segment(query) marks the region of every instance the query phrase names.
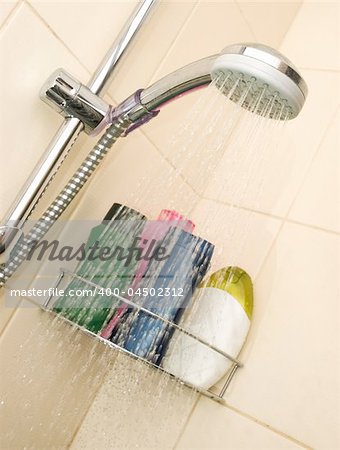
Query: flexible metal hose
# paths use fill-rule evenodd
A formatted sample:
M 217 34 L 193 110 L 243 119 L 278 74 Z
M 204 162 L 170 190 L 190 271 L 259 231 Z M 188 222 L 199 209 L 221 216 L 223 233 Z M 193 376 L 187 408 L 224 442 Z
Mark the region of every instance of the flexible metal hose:
M 42 239 L 48 231 L 59 218 L 80 191 L 116 141 L 125 131 L 132 122 L 125 116 L 116 120 L 106 131 L 68 182 L 35 225 L 24 238 L 19 241 L 13 250 L 9 259 L 0 269 L 0 288 L 4 286 L 6 282 L 14 273 L 26 258 L 33 244 Z

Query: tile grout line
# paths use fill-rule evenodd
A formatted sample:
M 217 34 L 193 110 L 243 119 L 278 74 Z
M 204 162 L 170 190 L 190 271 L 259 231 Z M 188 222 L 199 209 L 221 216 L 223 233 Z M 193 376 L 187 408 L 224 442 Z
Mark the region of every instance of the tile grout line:
M 298 225 L 305 226 L 305 227 L 339 236 L 340 232 L 332 229 L 325 228 L 309 223 L 302 222 L 292 219 L 286 218 L 286 214 L 281 216 L 253 208 L 221 201 L 221 200 L 200 194 L 189 182 L 182 174 L 180 176 L 182 181 L 202 200 L 213 202 L 227 207 L 236 208 L 244 211 L 253 213 L 279 221 L 286 220 L 286 222 L 292 223 Z M 157 151 L 164 160 L 175 170 L 177 170 L 177 168 L 163 153 L 148 135 L 141 129 L 140 130 L 143 135 L 148 141 Z M 309 168 L 308 166 L 307 173 L 304 175 L 308 175 Z M 319 152 L 319 147 L 317 147 L 316 152 Z M 330 126 L 334 118 L 332 116 Z M 316 155 L 316 153 L 313 157 L 313 161 Z M 293 202 L 294 202 L 296 198 L 295 196 Z M 321 145 L 323 138 L 320 144 Z
M 19 300 L 17 305 L 12 309 L 14 309 L 12 313 L 1 330 L 0 331 L 0 343 L 2 339 L 2 338 L 10 324 L 13 320 L 15 316 L 20 309 L 20 308 L 24 301 L 20 296 L 20 300 Z M 5 290 L 4 296 L 4 300 L 6 303 L 6 297 L 5 299 L 6 293 L 6 289 L 5 287 L 1 288 Z
M 183 31 L 187 24 L 194 14 L 198 7 L 200 2 L 199 0 L 195 0 L 193 8 L 184 22 L 180 30 L 171 43 L 169 47 L 165 53 L 160 64 L 152 74 L 149 79 L 149 85 L 160 70 L 164 64 L 164 62 L 183 32 Z M 177 168 L 168 158 L 158 147 L 143 129 L 139 129 L 143 135 L 148 141 L 157 151 L 166 162 L 177 172 Z M 202 200 L 202 194 L 198 193 L 197 191 L 182 174 L 178 174 L 181 179 L 193 192 L 196 195 Z
M 333 235 L 340 237 L 340 232 L 338 231 L 333 230 L 320 227 L 320 226 L 309 224 L 304 223 L 297 220 L 289 219 L 287 219 L 286 223 L 288 223 L 301 226 L 318 231 Z
M 203 195 L 198 192 L 181 173 L 179 176 L 181 180 L 199 199 L 208 201 L 232 208 L 239 209 L 243 211 L 253 213 L 276 220 L 294 224 L 315 230 L 320 231 L 334 235 L 340 236 L 340 232 L 332 229 L 325 228 L 309 223 L 303 222 L 286 217 L 286 214 L 282 216 L 270 213 L 257 209 L 240 205 L 233 204 L 228 202 L 224 202 L 218 199 Z M 141 128 L 140 131 L 143 136 L 149 143 L 159 154 L 165 162 L 166 161 L 172 169 L 176 171 L 177 167 L 169 159 L 158 147 L 148 135 Z M 318 147 L 311 163 L 313 162 L 320 148 Z M 329 126 L 327 126 L 327 130 L 332 124 L 334 117 L 332 117 Z M 114 103 L 112 96 L 108 95 L 108 96 Z M 306 175 L 307 177 L 310 167 L 308 167 Z M 321 139 L 320 146 L 321 145 L 324 138 Z M 293 202 L 294 202 L 296 198 L 295 196 Z M 297 194 L 298 197 L 299 192 Z
M 290 221 L 289 216 L 295 203 L 303 188 L 305 184 L 307 178 L 314 162 L 316 159 L 326 139 L 335 119 L 337 114 L 340 109 L 339 105 L 335 110 L 328 123 L 319 143 L 306 168 L 302 177 L 301 182 L 291 203 L 289 207 L 285 216 L 285 220 Z
M 0 35 L 4 31 L 7 25 L 16 14 L 21 7 L 24 2 L 24 0 L 21 0 L 17 2 L 10 11 L 0 26 Z
M 142 127 L 140 127 L 139 130 L 142 135 L 161 157 L 164 161 L 166 161 L 175 172 L 177 171 L 177 168 L 172 162 L 158 147 L 147 134 L 143 131 Z M 202 198 L 201 194 L 199 194 L 193 186 L 188 182 L 183 175 L 184 174 L 179 174 L 179 176 L 181 180 L 188 188 L 192 190 L 192 192 L 200 198 Z M 111 94 L 106 94 L 113 104 L 117 105 L 118 104 Z
M 172 162 L 156 145 L 149 137 L 147 134 L 146 134 L 141 130 L 140 130 L 143 135 L 150 144 L 151 145 L 152 145 L 162 158 L 163 160 L 167 162 L 176 173 L 178 169 Z M 198 192 L 184 176 L 181 172 L 178 175 L 180 179 L 184 182 L 186 186 L 190 188 L 194 194 L 198 196 L 201 199 L 203 199 L 202 195 Z
M 91 76 L 91 72 L 89 68 L 84 64 L 72 50 L 63 40 L 51 26 L 40 14 L 30 2 L 29 0 L 22 0 L 22 3 L 26 5 L 31 11 L 43 24 L 48 30 L 63 46 L 75 59 L 87 73 Z
M 300 185 L 294 198 L 291 203 L 291 204 L 282 220 L 281 224 L 277 233 L 270 247 L 267 252 L 265 257 L 260 267 L 257 275 L 254 280 L 255 283 L 261 274 L 268 259 L 270 254 L 275 246 L 281 234 L 286 223 L 295 223 L 289 220 L 288 217 L 291 209 L 295 201 L 301 190 L 311 166 L 312 162 L 316 156 L 323 143 L 329 129 L 332 124 L 338 110 L 338 107 L 336 111 L 330 120 L 322 137 L 320 143 L 317 148 L 304 174 Z M 272 427 L 259 419 L 257 419 L 247 413 L 241 411 L 229 404 L 221 405 L 228 408 L 244 417 L 245 417 L 281 436 L 309 450 L 312 447 L 310 447 L 294 438 Z M 318 229 L 324 231 L 329 232 L 328 230 Z M 296 223 L 300 225 L 306 226 L 307 225 Z M 332 235 L 335 232 L 331 231 Z M 310 228 L 316 228 L 315 226 Z M 335 233 L 337 235 L 340 233 Z
M 199 0 L 194 0 L 194 4 L 192 9 L 187 17 L 177 35 L 174 37 L 165 53 L 161 61 L 159 66 L 154 70 L 149 78 L 147 85 L 148 84 L 149 86 L 154 76 L 156 75 L 170 51 L 173 47 L 179 36 L 182 32 L 183 29 L 186 25 L 189 20 L 196 9 L 199 2 Z M 120 104 L 116 100 L 113 95 L 109 94 L 110 98 L 117 104 Z
M 304 71 L 312 71 L 316 72 L 329 73 L 340 74 L 340 69 L 329 69 L 321 68 L 311 67 L 307 67 L 299 66 L 299 70 L 300 69 Z
M 243 12 L 241 6 L 237 0 L 233 0 L 233 2 L 237 8 L 241 16 L 245 23 L 252 35 L 255 41 L 257 41 L 258 40 L 256 34 L 253 29 L 245 14 Z
M 141 128 L 140 130 L 143 135 L 149 142 L 157 151 L 164 160 L 176 171 L 178 170 L 178 166 L 177 168 L 173 163 L 159 148 L 148 135 Z M 181 172 L 179 176 L 184 183 L 193 191 L 193 193 L 202 199 L 204 198 L 202 193 L 199 193 L 184 176 Z
M 207 196 L 203 196 L 203 200 L 210 201 L 215 203 L 233 208 L 239 209 L 247 212 L 251 212 L 277 220 L 281 220 L 284 218 L 283 217 L 271 213 L 267 213 L 267 212 L 240 205 L 233 204 L 228 202 L 224 202 L 220 200 Z
M 288 34 L 291 30 L 292 26 L 296 20 L 296 19 L 300 12 L 302 7 L 304 4 L 305 3 L 304 0 L 300 0 L 300 4 L 297 11 L 296 12 L 294 17 L 291 21 L 289 25 L 289 27 L 284 34 L 278 47 L 279 47 L 280 51 L 282 46 Z
M 190 13 L 186 19 L 185 20 L 181 28 L 171 43 L 169 47 L 165 53 L 161 62 L 154 72 L 152 74 L 150 78 L 149 83 L 151 83 L 151 82 L 164 65 L 165 61 L 177 42 L 180 38 L 184 30 L 199 6 L 199 0 L 195 0 L 195 3 Z
M 184 434 L 186 429 L 197 406 L 201 397 L 201 394 L 198 393 L 197 398 L 194 402 L 194 403 L 183 426 L 182 426 L 181 430 L 178 435 L 172 448 L 172 450 L 176 450 L 177 447 L 180 441 L 180 440 Z
M 107 383 L 109 375 L 110 375 L 113 367 L 117 359 L 118 353 L 114 354 L 112 353 L 113 356 L 111 360 L 109 360 L 106 368 L 106 372 L 103 377 L 102 382 L 96 390 L 92 397 L 91 401 L 89 403 L 88 407 L 84 413 L 74 432 L 67 445 L 67 449 L 71 449 L 73 445 L 76 441 L 77 437 L 81 430 L 84 424 L 86 427 L 86 420 L 90 413 L 93 406 L 95 406 L 95 402 L 103 386 Z M 111 367 L 111 363 L 113 364 Z
M 205 196 L 201 199 L 212 202 L 232 208 L 234 208 L 253 213 L 269 218 L 276 220 L 281 221 L 285 219 L 285 215 L 281 216 L 270 213 L 256 209 L 240 205 L 233 204 L 215 199 L 211 197 L 205 197 Z M 290 223 L 303 226 L 320 231 L 338 236 L 340 236 L 340 232 L 332 229 L 325 228 L 315 225 L 287 218 L 286 222 Z
M 175 173 L 177 172 L 177 168 L 176 167 L 160 150 L 149 137 L 148 135 L 144 133 L 142 129 L 140 128 L 139 130 L 142 135 L 148 142 L 160 157 L 162 160 L 166 162 Z M 202 200 L 202 196 L 197 191 L 188 181 L 181 173 L 177 175 L 181 181 L 192 193 L 196 198 L 197 196 L 197 202 L 201 200 Z M 110 101 L 111 103 L 112 101 L 113 106 L 117 106 L 117 102 L 116 101 L 111 94 L 107 93 L 106 95 Z M 196 206 L 195 204 L 194 207 Z
M 274 239 L 265 255 L 257 273 L 256 277 L 254 279 L 254 284 L 256 281 L 260 276 L 269 257 L 278 240 L 279 236 L 281 233 L 285 224 L 285 220 L 283 219 L 281 219 L 281 223 Z
M 200 0 L 196 0 L 192 3 L 194 3 L 193 7 L 189 14 L 185 20 L 181 28 L 177 34 L 171 42 L 162 59 L 160 63 L 157 68 L 153 71 L 148 80 L 147 84 L 150 85 L 153 79 L 157 74 L 162 66 L 169 53 L 177 41 L 187 23 L 191 18 L 197 7 Z M 110 97 L 116 104 L 120 104 L 118 103 L 113 95 L 110 95 Z
M 148 135 L 143 129 L 143 126 L 138 129 L 143 136 L 149 143 L 154 148 L 164 161 L 166 161 L 175 172 L 177 171 L 177 168 L 167 156 L 163 153 L 152 139 Z M 191 189 L 193 193 L 199 197 L 200 199 L 203 198 L 201 194 L 195 189 L 183 175 L 184 174 L 179 174 L 179 176 L 181 180 L 185 185 Z M 114 97 L 112 94 L 108 93 L 107 95 L 115 106 L 119 105 L 119 103 Z
M 236 408 L 229 404 L 225 403 L 220 405 L 222 407 L 228 409 L 252 422 L 254 422 L 261 427 L 262 427 L 286 439 L 287 440 L 291 441 L 305 449 L 311 449 L 311 447 L 295 438 L 267 424 L 261 420 L 254 417 L 249 414 L 242 411 L 237 408 Z

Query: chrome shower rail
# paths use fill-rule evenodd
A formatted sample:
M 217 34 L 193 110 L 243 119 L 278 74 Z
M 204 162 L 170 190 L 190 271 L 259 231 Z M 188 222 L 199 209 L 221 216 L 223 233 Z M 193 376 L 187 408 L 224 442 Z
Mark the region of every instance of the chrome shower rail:
M 63 213 L 85 185 L 98 166 L 120 136 L 122 136 L 131 123 L 129 119 L 125 117 L 121 117 L 110 126 L 87 156 L 83 162 L 54 200 L 45 211 L 42 216 L 27 234 L 23 238 L 19 240 L 14 248 L 10 253 L 8 261 L 2 266 L 0 266 L 0 288 L 4 286 L 7 281 L 24 261 L 30 250 L 32 245 L 43 237 Z
M 24 223 L 28 218 L 34 209 L 45 190 L 52 179 L 79 135 L 83 131 L 84 127 L 81 121 L 74 117 L 67 118 L 52 139 L 37 165 L 33 171 L 2 221 L 0 229 L 0 255 L 14 238 L 16 234 L 14 229 L 21 229 Z M 102 62 L 90 80 L 87 86 L 94 94 L 104 94 L 108 87 L 112 79 L 116 67 L 126 53 L 130 44 L 133 40 L 155 4 L 158 0 L 145 0 L 137 6 L 104 58 Z

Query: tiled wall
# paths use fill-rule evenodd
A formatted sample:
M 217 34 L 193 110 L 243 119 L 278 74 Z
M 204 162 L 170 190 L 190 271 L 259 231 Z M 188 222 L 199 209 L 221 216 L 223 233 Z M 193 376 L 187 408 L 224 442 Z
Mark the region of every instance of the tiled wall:
M 291 135 L 295 160 L 284 173 L 281 195 L 273 200 L 270 180 L 265 180 L 266 190 L 259 206 L 268 219 L 279 221 L 279 226 L 272 234 L 270 248 L 255 280 L 256 305 L 253 327 L 242 357 L 245 363 L 227 397 L 227 407 L 218 407 L 203 399 L 199 401 L 177 445 L 177 449 L 202 448 L 263 449 L 309 447 L 320 449 L 339 449 L 340 392 L 339 381 L 339 310 L 340 206 L 339 139 L 340 107 L 339 38 L 340 11 L 338 3 L 304 2 L 279 48 L 300 67 L 309 87 L 309 98 L 301 114 L 294 123 L 288 125 L 286 132 Z M 267 175 L 272 179 L 280 174 L 276 173 Z
M 339 275 L 339 175 L 338 152 L 340 92 L 339 4 L 324 2 L 264 2 L 226 1 L 210 2 L 203 0 L 196 2 L 161 2 L 113 81 L 108 97 L 114 102 L 120 101 L 136 89 L 195 59 L 217 52 L 226 45 L 241 41 L 260 41 L 281 49 L 300 68 L 309 86 L 308 101 L 298 118 L 286 126 L 280 146 L 286 149 L 285 153 L 269 154 L 265 169 L 253 175 L 251 189 L 243 191 L 242 198 L 230 198 L 227 180 L 222 176 L 230 161 L 222 160 L 217 177 L 199 193 L 185 177 L 176 175 L 176 189 L 153 192 L 150 179 L 170 178 L 175 171 L 173 157 L 167 150 L 166 142 L 180 125 L 196 98 L 192 96 L 169 105 L 155 121 L 118 143 L 87 191 L 70 215 L 76 218 L 100 218 L 113 201 L 121 201 L 140 208 L 150 216 L 155 215 L 160 206 L 171 198 L 173 205 L 191 213 L 196 222 L 206 222 L 203 231 L 210 232 L 209 218 L 214 217 L 221 230 L 230 226 L 246 231 L 234 235 L 234 243 L 243 240 L 242 253 L 230 248 L 230 256 L 251 273 L 255 282 L 255 315 L 250 335 L 241 357 L 245 364 L 226 396 L 226 407 L 201 398 L 180 427 L 170 426 L 165 438 L 167 448 L 270 449 L 309 447 L 332 450 L 340 447 L 339 434 L 340 404 L 338 279 Z M 7 163 L 0 179 L 0 215 L 3 214 L 60 122 L 60 118 L 39 101 L 37 91 L 53 69 L 63 66 L 85 83 L 134 7 L 134 2 L 0 2 L 0 115 L 1 160 Z M 72 449 L 97 448 L 110 427 L 110 422 L 98 420 L 103 411 L 110 417 L 113 406 L 99 393 L 72 444 Z M 3 353 L 13 352 L 17 331 L 39 319 L 32 313 L 10 310 L 1 303 L 0 323 L 3 331 L 0 344 Z M 70 157 L 70 166 L 62 170 L 50 189 L 49 199 L 93 143 L 88 137 L 77 144 Z M 109 380 L 100 391 L 115 394 Z M 242 166 L 236 166 L 234 179 L 242 175 Z M 235 217 L 230 204 L 241 206 Z M 142 203 L 140 192 L 147 194 L 147 202 Z M 259 198 L 252 195 L 261 188 L 262 193 Z M 146 443 L 156 431 L 151 428 Z M 12 358 L 13 372 L 17 368 Z

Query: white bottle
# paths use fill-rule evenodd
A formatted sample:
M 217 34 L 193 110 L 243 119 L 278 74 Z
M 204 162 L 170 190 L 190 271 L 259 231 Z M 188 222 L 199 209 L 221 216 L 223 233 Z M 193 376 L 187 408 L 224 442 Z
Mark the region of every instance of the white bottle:
M 253 291 L 251 279 L 247 273 L 238 267 L 229 267 L 218 271 L 212 274 L 206 286 L 199 289 L 193 300 L 193 306 L 187 310 L 182 319 L 180 326 L 194 335 L 224 352 L 236 359 L 245 341 L 250 327 L 253 305 Z M 169 372 L 187 382 L 201 388 L 207 389 L 215 384 L 219 379 L 225 375 L 233 362 L 200 342 L 177 330 L 172 337 L 167 353 L 162 362 L 162 367 Z

